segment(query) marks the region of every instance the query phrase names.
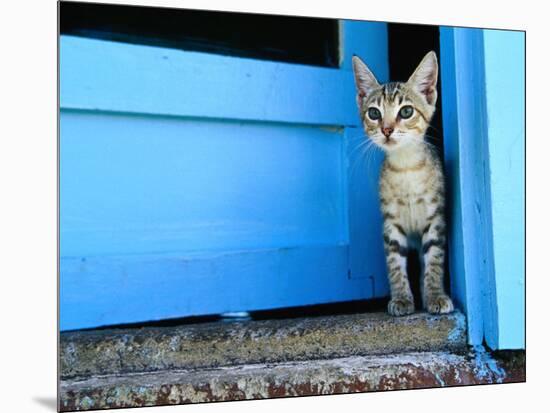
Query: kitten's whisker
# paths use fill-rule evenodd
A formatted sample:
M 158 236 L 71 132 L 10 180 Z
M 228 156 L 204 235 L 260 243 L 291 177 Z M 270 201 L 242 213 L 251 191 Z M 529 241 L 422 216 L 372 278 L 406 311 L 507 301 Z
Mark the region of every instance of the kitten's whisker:
M 363 151 L 367 148 L 374 144 L 373 143 L 370 139 L 366 138 L 365 140 L 361 142 L 354 148 L 350 151 L 348 157 L 358 159 Z
M 369 141 L 368 145 L 362 147 L 362 151 L 358 159 L 364 167 L 361 169 L 367 172 L 366 177 L 368 181 L 368 187 L 371 192 L 377 192 L 376 185 L 378 174 L 378 168 L 374 168 L 373 164 L 376 158 L 376 154 L 381 150 L 373 141 Z
M 368 147 L 363 147 L 360 153 L 358 153 L 354 160 L 352 170 L 352 174 L 356 173 L 359 166 L 360 171 L 364 171 L 365 161 L 366 160 L 365 156 L 369 151 Z
M 371 192 L 378 193 L 378 178 L 380 169 L 378 165 L 373 165 L 378 163 L 379 155 L 382 151 L 375 145 L 372 151 L 371 149 L 370 156 L 368 161 L 369 179 L 369 185 Z
M 363 153 L 368 146 L 370 146 L 370 142 L 366 141 L 357 147 L 353 154 L 349 156 L 352 158 L 352 165 L 351 172 L 353 175 L 356 171 L 357 167 L 363 160 Z
M 365 141 L 352 150 L 352 151 L 348 156 L 352 163 L 351 166 L 351 172 L 354 173 L 356 169 L 359 162 L 361 161 L 362 157 L 361 155 L 365 148 L 369 146 L 370 142 L 369 141 Z
M 354 155 L 357 151 L 358 150 L 362 147 L 369 144 L 369 140 L 365 140 L 356 145 L 356 147 L 351 150 L 349 154 L 350 157 Z

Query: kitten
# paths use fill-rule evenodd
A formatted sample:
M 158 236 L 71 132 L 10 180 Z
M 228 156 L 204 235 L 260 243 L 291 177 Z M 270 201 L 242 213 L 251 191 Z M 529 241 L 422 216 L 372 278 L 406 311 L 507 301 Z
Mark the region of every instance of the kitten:
M 453 304 L 443 287 L 445 244 L 444 191 L 444 178 L 441 164 L 437 155 L 423 139 L 435 110 L 438 69 L 437 57 L 434 52 L 428 52 L 407 82 L 392 82 L 380 85 L 372 73 L 359 57 L 353 56 L 353 67 L 357 92 L 357 101 L 363 126 L 367 136 L 386 153 L 380 176 L 379 189 L 384 224 L 383 236 L 391 295 L 387 310 L 394 317 L 414 313 L 414 301 L 406 271 L 406 259 L 408 248 L 414 246 L 414 241 L 420 241 L 422 272 L 421 288 L 423 306 L 430 313 L 441 314 L 453 311 Z

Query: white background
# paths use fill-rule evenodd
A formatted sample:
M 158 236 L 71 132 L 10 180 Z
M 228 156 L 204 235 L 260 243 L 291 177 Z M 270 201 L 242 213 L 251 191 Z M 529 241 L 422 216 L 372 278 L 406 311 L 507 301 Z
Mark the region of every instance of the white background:
M 56 108 L 56 44 L 57 4 L 52 0 L 2 2 L 0 14 L 0 195 L 0 294 L 1 315 L 0 336 L 0 395 L 0 412 L 54 412 L 56 391 Z M 345 18 L 387 21 L 523 29 L 527 29 L 527 103 L 528 119 L 527 174 L 528 178 L 527 243 L 528 384 L 516 384 L 315 397 L 164 407 L 157 411 L 200 412 L 250 412 L 259 409 L 266 412 L 291 411 L 349 411 L 392 412 L 402 408 L 409 412 L 423 411 L 456 412 L 480 411 L 511 412 L 539 410 L 545 405 L 550 381 L 547 345 L 550 306 L 547 234 L 549 217 L 545 213 L 549 207 L 546 197 L 549 192 L 548 177 L 550 132 L 547 124 L 550 112 L 548 87 L 550 69 L 548 65 L 549 15 L 542 1 L 491 2 L 487 1 L 355 0 L 315 1 L 279 0 L 247 1 L 243 0 L 220 1 L 135 1 L 129 0 L 124 3 Z

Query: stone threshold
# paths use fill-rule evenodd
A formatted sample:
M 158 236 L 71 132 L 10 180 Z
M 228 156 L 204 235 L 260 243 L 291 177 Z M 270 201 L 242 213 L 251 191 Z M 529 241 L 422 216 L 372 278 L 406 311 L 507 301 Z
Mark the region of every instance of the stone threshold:
M 268 398 L 478 384 L 516 382 L 525 380 L 525 352 L 510 352 L 507 358 L 496 358 L 482 348 L 468 348 L 465 316 L 458 311 L 451 314 L 438 316 L 422 313 L 396 318 L 383 313 L 371 313 L 250 321 L 212 322 L 174 326 L 94 330 L 62 333 L 60 337 L 60 410 L 67 411 Z
M 251 321 L 214 322 L 168 327 L 154 327 L 87 331 L 60 333 L 60 379 L 79 378 L 101 375 L 159 371 L 165 370 L 209 368 L 250 364 L 311 360 L 409 352 L 451 350 L 465 348 L 467 341 L 465 316 L 458 312 L 446 315 L 436 316 L 425 313 L 419 313 L 404 317 L 392 317 L 384 313 L 372 313 Z

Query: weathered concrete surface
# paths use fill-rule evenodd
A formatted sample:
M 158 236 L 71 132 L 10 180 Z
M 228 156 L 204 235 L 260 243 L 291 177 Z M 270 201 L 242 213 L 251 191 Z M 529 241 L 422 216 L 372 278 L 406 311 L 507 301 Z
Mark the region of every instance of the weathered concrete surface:
M 132 372 L 147 372 L 170 369 L 206 368 L 244 364 L 293 361 L 417 351 L 450 350 L 466 346 L 466 329 L 464 316 L 457 312 L 449 315 L 437 316 L 422 313 L 396 318 L 380 313 L 329 316 L 279 320 L 222 323 L 208 323 L 175 327 L 91 331 L 62 333 L 60 343 L 61 377 L 67 378 L 101 374 L 118 374 Z
M 306 395 L 329 394 L 386 390 L 525 381 L 525 363 L 523 353 L 516 353 L 505 360 L 496 360 L 482 349 L 464 354 L 445 352 L 426 352 L 364 357 L 358 356 L 337 359 L 237 366 L 203 370 L 185 370 L 145 373 L 134 373 L 121 376 L 108 376 L 91 378 L 84 380 L 66 380 L 61 383 L 61 410 L 65 411 L 205 402 L 229 400 L 257 399 Z

